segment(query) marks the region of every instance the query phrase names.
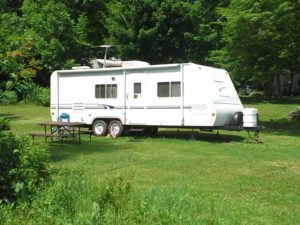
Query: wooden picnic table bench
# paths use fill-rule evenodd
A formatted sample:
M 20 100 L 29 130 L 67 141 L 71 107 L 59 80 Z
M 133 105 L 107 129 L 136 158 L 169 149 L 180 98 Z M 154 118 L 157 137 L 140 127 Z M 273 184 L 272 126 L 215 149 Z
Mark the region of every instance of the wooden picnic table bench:
M 46 142 L 48 137 L 53 137 L 54 135 L 49 133 L 39 132 L 30 132 L 29 135 L 33 137 L 32 138 L 34 141 L 34 137 L 38 136 L 43 137 L 45 137 L 45 140 Z
M 47 140 L 50 136 L 52 143 L 55 139 L 60 141 L 61 143 L 66 140 L 71 138 L 74 142 L 77 141 L 79 142 L 77 143 L 81 143 L 81 134 L 85 132 L 87 132 L 80 129 L 86 125 L 85 123 L 75 122 L 66 122 L 52 121 L 48 121 L 46 122 L 42 122 L 38 123 L 39 125 L 44 126 L 44 132 L 30 132 L 29 135 L 33 137 L 33 141 L 35 136 L 45 137 L 45 141 L 47 142 Z M 91 136 L 90 139 L 91 141 Z

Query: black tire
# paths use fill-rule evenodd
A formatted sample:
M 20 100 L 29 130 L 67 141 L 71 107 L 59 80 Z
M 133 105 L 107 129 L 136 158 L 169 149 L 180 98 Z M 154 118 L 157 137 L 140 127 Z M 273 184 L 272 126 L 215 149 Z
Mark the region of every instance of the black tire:
M 109 123 L 109 127 L 108 130 L 111 136 L 116 137 L 121 136 L 123 134 L 124 128 L 122 124 L 119 120 L 113 120 Z
M 92 127 L 93 133 L 96 136 L 105 136 L 107 133 L 107 129 L 108 127 L 106 122 L 102 120 L 95 120 Z

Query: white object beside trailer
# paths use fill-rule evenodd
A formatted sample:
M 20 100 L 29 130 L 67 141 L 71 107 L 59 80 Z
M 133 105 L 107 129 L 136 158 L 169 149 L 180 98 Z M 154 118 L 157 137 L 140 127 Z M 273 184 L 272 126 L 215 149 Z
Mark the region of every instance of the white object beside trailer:
M 244 109 L 228 73 L 224 70 L 190 63 L 178 64 L 150 65 L 144 62 L 134 61 L 122 67 L 95 69 L 84 69 L 55 71 L 51 76 L 51 115 L 53 121 L 58 121 L 61 114 L 70 114 L 70 122 L 83 122 L 92 127 L 95 135 L 104 135 L 108 132 L 117 136 L 121 135 L 124 129 L 145 128 L 149 130 L 155 130 L 159 127 L 214 129 L 220 129 L 231 127 L 243 127 L 242 117 Z M 256 126 L 255 118 L 250 116 L 252 121 L 247 121 L 247 127 Z M 258 111 L 246 110 L 247 114 Z

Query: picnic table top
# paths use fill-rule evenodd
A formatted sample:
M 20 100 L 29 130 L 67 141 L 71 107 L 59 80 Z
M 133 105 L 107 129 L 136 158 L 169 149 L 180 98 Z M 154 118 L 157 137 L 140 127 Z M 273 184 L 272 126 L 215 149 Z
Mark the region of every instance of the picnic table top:
M 52 121 L 47 121 L 43 122 L 40 122 L 37 124 L 42 125 L 58 126 L 64 126 L 77 127 L 86 125 L 85 123 L 81 122 L 68 122 Z

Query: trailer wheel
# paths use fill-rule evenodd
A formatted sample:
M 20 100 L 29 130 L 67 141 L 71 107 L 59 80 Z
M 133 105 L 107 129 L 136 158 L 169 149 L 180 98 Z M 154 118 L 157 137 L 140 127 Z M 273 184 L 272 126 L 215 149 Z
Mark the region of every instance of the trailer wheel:
M 101 120 L 95 120 L 92 127 L 93 132 L 95 136 L 103 136 L 107 134 L 107 123 L 105 121 Z
M 110 135 L 111 135 L 116 137 L 122 135 L 122 134 L 124 130 L 124 128 L 121 122 L 117 120 L 112 120 L 109 124 L 109 130 L 108 128 Z

